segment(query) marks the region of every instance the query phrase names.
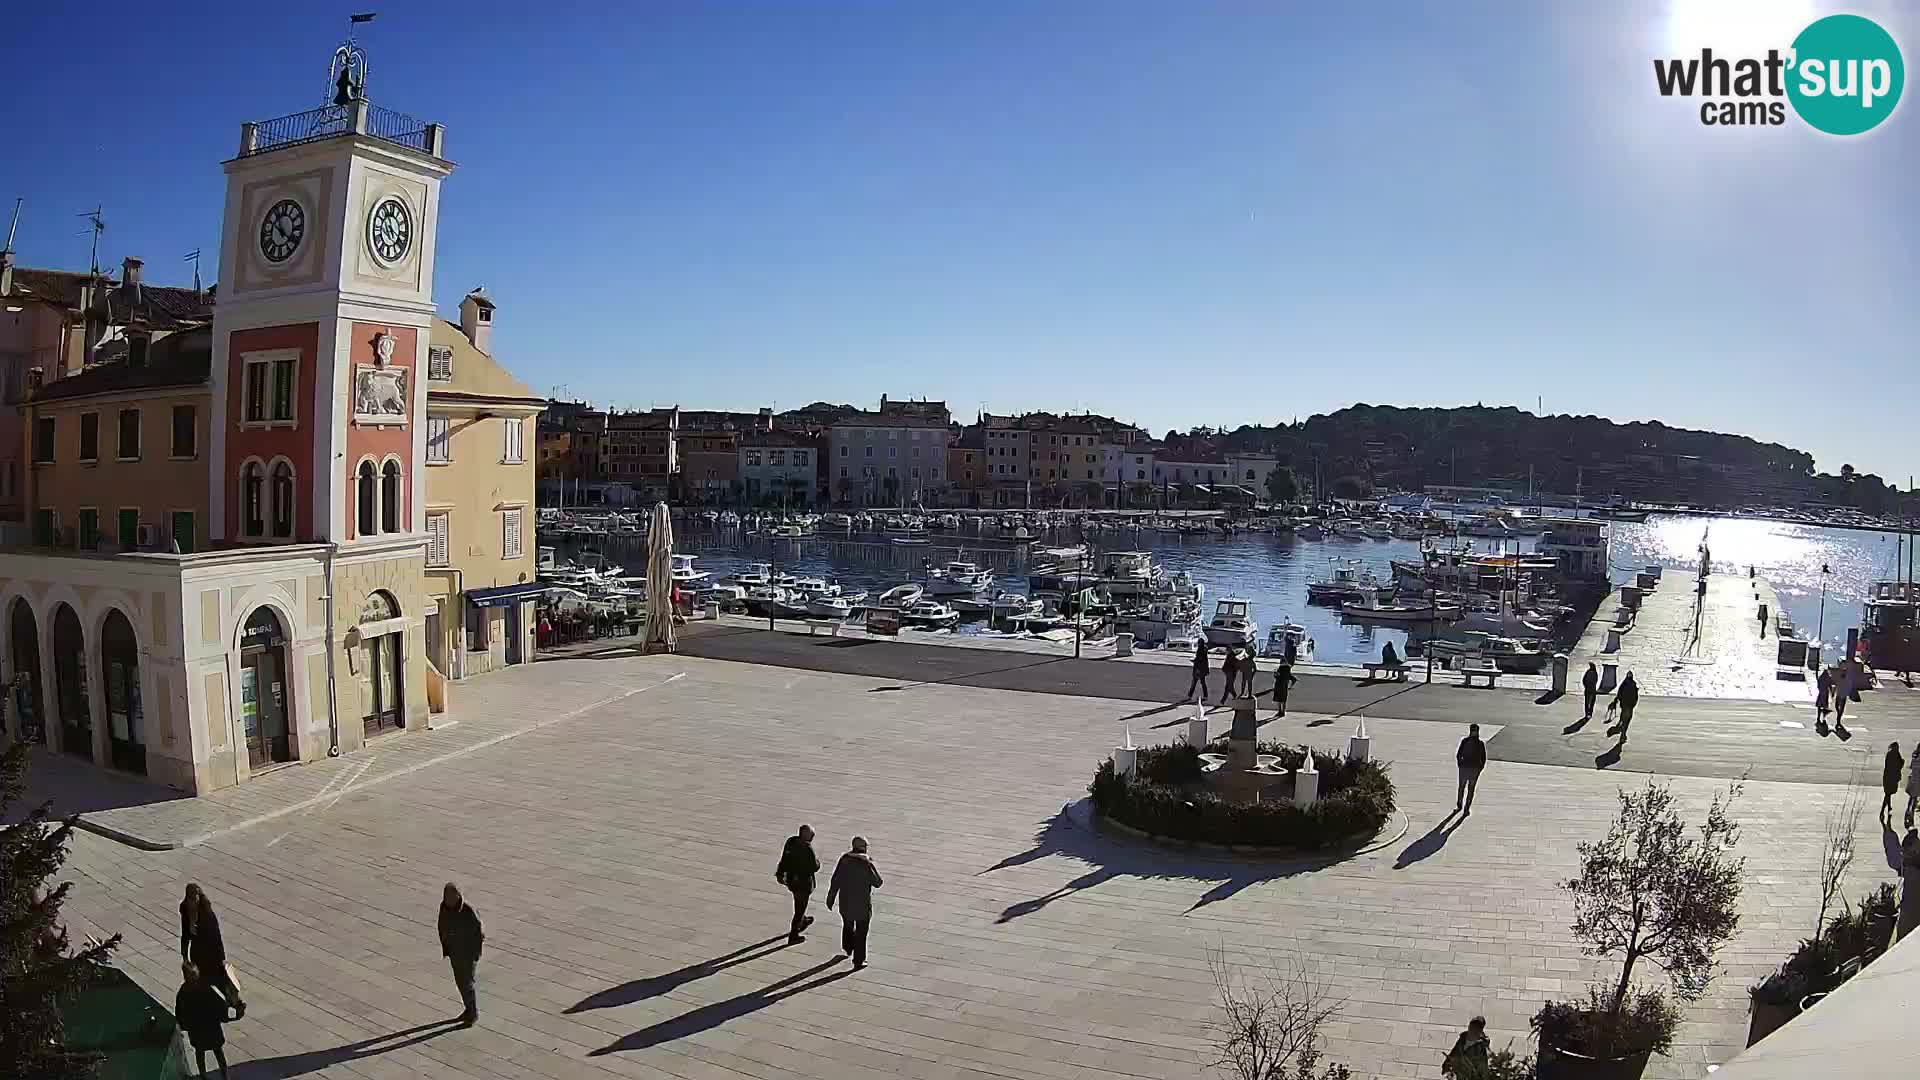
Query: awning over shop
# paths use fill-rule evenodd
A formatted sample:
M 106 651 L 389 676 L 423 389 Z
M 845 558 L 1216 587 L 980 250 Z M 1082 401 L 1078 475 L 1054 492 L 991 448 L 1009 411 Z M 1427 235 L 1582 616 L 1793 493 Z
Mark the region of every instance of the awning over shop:
M 465 596 L 469 604 L 478 607 L 501 607 L 532 599 L 545 592 L 549 586 L 538 582 L 531 582 L 481 589 L 466 590 Z

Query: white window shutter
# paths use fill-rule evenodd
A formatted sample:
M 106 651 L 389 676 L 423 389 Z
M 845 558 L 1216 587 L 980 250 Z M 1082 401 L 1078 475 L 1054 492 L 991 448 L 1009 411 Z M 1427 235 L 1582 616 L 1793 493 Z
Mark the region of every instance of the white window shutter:
M 442 567 L 449 565 L 449 515 L 442 513 L 427 516 L 430 539 L 428 555 L 429 566 Z
M 503 512 L 503 559 L 515 559 L 521 557 L 521 511 L 517 509 Z

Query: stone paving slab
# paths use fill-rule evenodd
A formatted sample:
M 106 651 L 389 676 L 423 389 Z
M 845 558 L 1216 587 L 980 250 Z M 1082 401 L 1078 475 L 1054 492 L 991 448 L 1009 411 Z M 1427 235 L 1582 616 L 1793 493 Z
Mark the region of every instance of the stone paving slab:
M 1602 834 L 1622 779 L 1599 772 L 1493 762 L 1471 817 L 1449 819 L 1457 723 L 1369 718 L 1376 753 L 1389 760 L 1412 828 L 1404 840 L 1336 864 L 1221 859 L 1150 849 L 1077 827 L 1063 814 L 1138 705 L 1118 700 L 877 679 L 677 656 L 549 662 L 489 676 L 488 692 L 546 702 L 547 725 L 260 825 L 217 832 L 192 848 L 144 853 L 90 834 L 76 836 L 68 914 L 75 934 L 125 932 L 123 963 L 163 1001 L 177 985 L 177 905 L 183 883 L 197 880 L 214 899 L 252 1008 L 227 1030 L 235 1077 L 1040 1078 L 1197 1077 L 1212 1055 L 1205 1025 L 1216 1015 L 1208 951 L 1245 965 L 1297 947 L 1346 999 L 1328 1049 L 1362 1076 L 1429 1077 L 1467 1017 L 1487 1014 L 1497 1043 L 1525 1041 L 1526 1019 L 1548 995 L 1573 993 L 1602 970 L 1567 935 L 1572 908 L 1554 883 L 1574 872 L 1575 842 Z M 1721 956 L 1724 970 L 1650 1077 L 1699 1077 L 1744 1041 L 1745 987 L 1778 962 L 1814 922 L 1818 818 L 1840 793 L 1829 786 L 1751 782 L 1739 804 L 1748 866 L 1740 932 Z M 770 879 L 783 837 L 810 820 L 827 863 L 856 831 L 870 838 L 887 883 L 877 896 L 872 966 L 855 974 L 835 955 L 830 912 L 799 947 L 780 943 L 790 902 Z M 458 1008 L 431 926 L 440 883 L 459 880 L 487 926 L 479 1027 L 421 1028 Z M 1343 746 L 1351 721 L 1300 713 L 1268 724 L 1267 736 Z M 1867 820 L 1848 894 L 1888 878 L 1878 826 Z M 1721 782 L 1681 777 L 1674 790 L 1697 813 Z M 585 682 L 588 706 L 562 718 L 557 702 Z

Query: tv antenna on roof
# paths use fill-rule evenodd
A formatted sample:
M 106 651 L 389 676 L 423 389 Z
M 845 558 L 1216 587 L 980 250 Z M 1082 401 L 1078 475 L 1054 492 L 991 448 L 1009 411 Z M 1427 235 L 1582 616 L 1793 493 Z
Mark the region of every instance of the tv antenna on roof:
M 197 248 L 183 256 L 183 261 L 190 261 L 194 268 L 194 290 L 197 296 L 202 292 L 200 273 L 200 258 L 202 253 L 200 248 Z
M 97 276 L 99 272 L 98 257 L 98 242 L 100 234 L 104 232 L 106 226 L 102 217 L 102 206 L 97 206 L 93 210 L 82 212 L 76 215 L 89 220 L 91 227 L 89 231 L 91 236 L 90 267 L 91 273 Z

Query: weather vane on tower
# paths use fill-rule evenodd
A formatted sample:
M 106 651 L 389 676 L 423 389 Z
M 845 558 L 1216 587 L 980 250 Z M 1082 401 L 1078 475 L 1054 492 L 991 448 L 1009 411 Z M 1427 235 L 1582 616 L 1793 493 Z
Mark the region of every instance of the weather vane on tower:
M 348 37 L 335 51 L 330 67 L 329 77 L 332 88 L 330 105 L 343 106 L 366 99 L 366 84 L 368 65 L 364 49 L 358 46 L 354 38 L 355 26 L 373 21 L 377 14 L 370 12 L 350 15 Z

